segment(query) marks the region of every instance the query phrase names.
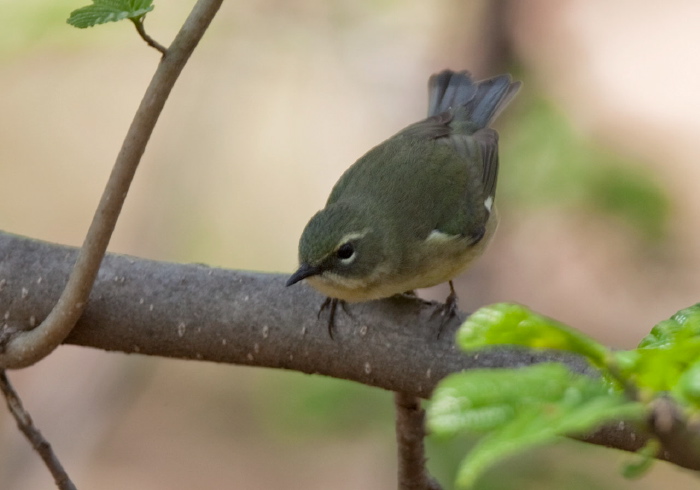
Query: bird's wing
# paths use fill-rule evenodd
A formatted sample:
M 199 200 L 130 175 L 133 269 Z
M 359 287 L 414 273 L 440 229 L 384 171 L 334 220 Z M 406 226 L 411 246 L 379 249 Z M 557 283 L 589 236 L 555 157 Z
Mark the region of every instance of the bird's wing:
M 472 238 L 476 242 L 483 236 L 493 208 L 498 174 L 498 135 L 496 131 L 486 128 L 478 131 L 472 135 L 453 133 L 446 137 L 436 138 L 437 146 L 448 147 L 453 156 L 448 159 L 449 165 L 442 170 L 451 182 L 459 181 L 463 184 L 452 192 L 452 186 L 445 184 L 444 189 L 451 189 L 441 195 L 441 203 L 445 209 L 441 214 L 442 218 L 437 224 L 436 231 L 449 235 L 459 235 Z
M 494 129 L 486 128 L 476 132 L 473 136 L 480 148 L 480 157 L 482 165 L 482 177 L 484 197 L 486 199 L 485 206 L 490 215 L 495 196 L 499 167 L 498 144 L 498 134 Z
M 485 198 L 490 196 L 492 201 L 495 197 L 497 178 L 499 168 L 498 149 L 498 133 L 490 128 L 481 129 L 472 134 L 454 132 L 450 126 L 451 117 L 448 112 L 425 119 L 410 126 L 400 133 L 410 137 L 432 139 L 449 144 L 464 161 L 478 163 Z

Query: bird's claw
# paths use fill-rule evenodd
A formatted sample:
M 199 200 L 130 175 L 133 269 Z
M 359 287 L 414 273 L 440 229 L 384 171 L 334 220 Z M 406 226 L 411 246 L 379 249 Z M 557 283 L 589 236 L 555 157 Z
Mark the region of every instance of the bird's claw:
M 316 318 L 320 319 L 321 313 L 327 308 L 329 308 L 328 331 L 329 337 L 334 340 L 333 334 L 333 330 L 335 318 L 336 310 L 339 303 L 344 312 L 350 316 L 350 315 L 347 309 L 347 305 L 345 301 L 335 298 L 327 297 L 321 305 Z
M 458 312 L 458 300 L 452 281 L 449 281 L 450 293 L 443 304 L 439 305 L 433 312 L 433 316 L 438 314 L 443 317 L 438 330 L 438 338 L 440 338 L 443 328 L 452 318 L 456 317 Z

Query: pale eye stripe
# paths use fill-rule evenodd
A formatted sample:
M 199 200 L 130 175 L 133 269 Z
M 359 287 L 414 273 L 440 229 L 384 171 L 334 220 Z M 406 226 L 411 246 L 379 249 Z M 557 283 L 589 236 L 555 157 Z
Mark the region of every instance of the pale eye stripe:
M 363 238 L 372 230 L 369 227 L 359 232 L 355 232 L 349 233 L 342 237 L 335 248 L 337 249 L 344 244 L 352 240 L 357 240 Z
M 345 235 L 338 243 L 332 253 L 336 253 L 339 248 L 350 241 L 357 240 L 364 238 L 371 230 L 371 228 L 367 228 L 357 232 L 353 232 Z M 345 259 L 341 259 L 341 263 L 348 265 L 354 262 L 357 257 L 356 251 L 353 251 L 353 254 L 349 257 Z

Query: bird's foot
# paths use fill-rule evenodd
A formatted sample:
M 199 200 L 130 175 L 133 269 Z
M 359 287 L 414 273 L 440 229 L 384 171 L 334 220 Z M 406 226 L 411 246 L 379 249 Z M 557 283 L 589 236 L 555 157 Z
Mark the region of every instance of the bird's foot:
M 444 326 L 457 315 L 458 309 L 458 300 L 452 281 L 449 281 L 450 293 L 443 304 L 438 306 L 433 313 L 433 316 L 438 314 L 443 317 L 438 330 L 438 338 L 440 338 Z
M 327 297 L 321 305 L 316 318 L 320 319 L 321 313 L 327 308 L 329 309 L 328 330 L 329 338 L 334 339 L 333 335 L 333 331 L 335 319 L 335 316 L 338 304 L 339 304 L 345 313 L 349 316 L 351 316 L 347 308 L 347 305 L 345 301 L 335 298 Z

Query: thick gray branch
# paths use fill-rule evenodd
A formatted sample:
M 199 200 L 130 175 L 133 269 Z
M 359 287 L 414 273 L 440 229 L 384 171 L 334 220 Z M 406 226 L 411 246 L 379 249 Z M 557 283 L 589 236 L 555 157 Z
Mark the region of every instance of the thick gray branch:
M 561 361 L 580 373 L 587 369 L 584 361 L 574 356 L 556 352 L 535 352 L 511 348 L 468 354 L 458 351 L 453 343 L 454 333 L 460 322 L 456 319 L 444 326 L 439 337 L 441 317 L 433 315 L 436 306 L 414 298 L 392 299 L 349 305 L 349 316 L 340 308 L 336 314 L 335 341 L 329 338 L 325 315 L 318 320 L 316 314 L 324 298 L 304 285 L 285 288 L 286 276 L 152 261 L 131 257 L 108 254 L 104 260 L 84 314 L 65 342 L 111 351 L 287 369 L 330 376 L 424 398 L 428 397 L 438 381 L 452 372 L 480 367 L 517 367 L 544 361 Z M 48 313 L 61 292 L 77 254 L 76 249 L 43 242 L 0 232 L 0 318 L 4 318 L 0 346 L 17 333 L 39 323 Z M 644 446 L 647 436 L 624 424 L 599 431 L 588 439 L 597 444 L 632 451 Z M 681 458 L 669 451 L 663 457 L 678 464 Z M 682 465 L 697 470 L 700 463 L 689 464 L 685 460 Z
M 562 354 L 507 350 L 468 355 L 456 350 L 452 338 L 459 321 L 455 320 L 444 326 L 438 338 L 442 317 L 434 316 L 434 305 L 412 298 L 386 300 L 348 306 L 349 316 L 341 307 L 336 314 L 335 341 L 328 336 L 326 312 L 318 320 L 316 314 L 324 298 L 303 284 L 288 288 L 284 286 L 286 276 L 152 261 L 131 257 L 108 254 L 104 260 L 85 312 L 66 342 L 105 350 L 297 370 L 306 373 L 317 373 L 428 398 L 437 381 L 451 372 L 475 367 L 528 365 L 534 362 L 563 358 Z M 0 233 L 0 312 L 5 315 L 5 331 L 14 333 L 38 324 L 50 310 L 65 283 L 76 256 L 76 249 Z

